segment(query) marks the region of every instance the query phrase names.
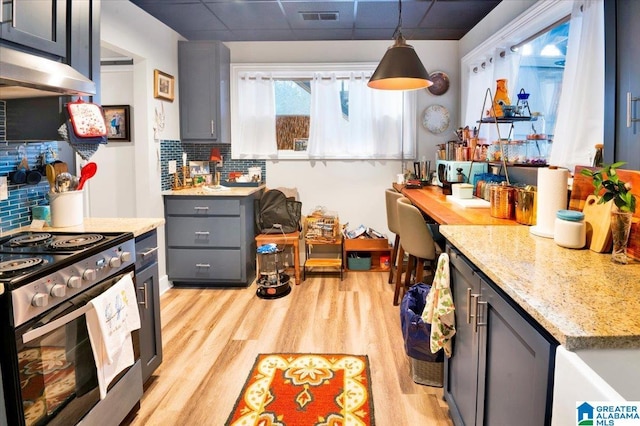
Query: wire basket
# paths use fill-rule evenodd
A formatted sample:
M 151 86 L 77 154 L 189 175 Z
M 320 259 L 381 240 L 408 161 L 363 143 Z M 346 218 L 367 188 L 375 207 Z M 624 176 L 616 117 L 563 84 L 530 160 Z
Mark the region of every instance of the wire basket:
M 443 378 L 444 362 L 434 362 L 424 361 L 409 357 L 412 377 L 413 381 L 418 384 L 436 387 L 443 387 Z

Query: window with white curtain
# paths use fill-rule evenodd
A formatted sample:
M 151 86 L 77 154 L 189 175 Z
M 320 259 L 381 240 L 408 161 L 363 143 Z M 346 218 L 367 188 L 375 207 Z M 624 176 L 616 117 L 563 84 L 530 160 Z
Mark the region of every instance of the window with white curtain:
M 415 121 L 416 111 L 416 92 L 383 91 L 371 89 L 366 85 L 375 65 L 258 65 L 232 65 L 232 158 L 277 159 L 399 159 L 415 157 L 416 131 Z
M 547 0 L 538 2 L 468 54 L 462 60 L 463 87 L 465 95 L 463 100 L 465 124 L 473 128 L 491 105 L 490 100 L 482 106 L 488 88 L 494 94 L 497 78 L 507 78 L 511 104 L 516 104 L 521 89 L 530 94 L 528 101 L 530 112 L 545 117 L 543 130 L 541 119 L 516 123 L 511 128 L 508 124 L 500 125 L 500 136 L 495 126 L 482 125 L 480 136 L 490 143 L 500 138 L 521 139 L 532 133 L 545 133 L 550 141 L 550 152 L 545 153 L 549 164 L 565 167 L 573 172 L 575 165 L 587 165 L 592 162 L 595 143 L 602 143 L 603 134 L 604 52 L 604 17 L 603 0 Z M 518 46 L 518 50 L 512 53 L 511 46 Z

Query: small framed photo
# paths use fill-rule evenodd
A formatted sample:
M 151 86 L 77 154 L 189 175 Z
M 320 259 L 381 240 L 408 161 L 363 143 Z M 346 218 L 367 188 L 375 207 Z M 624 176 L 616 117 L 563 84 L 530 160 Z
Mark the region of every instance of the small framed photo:
M 173 76 L 156 69 L 154 71 L 154 98 L 159 99 L 166 100 L 170 102 L 174 101 L 175 80 Z
M 108 141 L 120 142 L 127 142 L 131 141 L 130 130 L 130 105 L 116 105 L 108 106 L 102 105 L 103 110 L 107 127 L 107 135 Z

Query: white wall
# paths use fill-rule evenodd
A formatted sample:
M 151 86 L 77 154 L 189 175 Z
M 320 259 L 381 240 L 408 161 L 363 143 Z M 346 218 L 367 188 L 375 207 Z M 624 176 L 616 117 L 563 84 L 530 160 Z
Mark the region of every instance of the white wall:
M 267 162 L 267 183 L 269 187 L 285 186 L 298 188 L 303 206 L 303 213 L 308 213 L 318 205 L 339 213 L 341 222 L 349 222 L 350 228 L 363 224 L 385 233 L 389 233 L 386 223 L 386 211 L 384 201 L 384 189 L 390 187 L 397 173 L 402 172 L 401 161 L 315 161 L 282 160 Z M 418 123 L 417 127 L 418 155 L 416 159 L 407 159 L 407 165 L 412 169 L 412 161 L 424 159 L 434 161 L 437 144 L 443 143 L 454 138 L 453 131 L 459 127 L 459 58 L 457 41 L 410 41 L 428 72 L 443 71 L 450 77 L 450 89 L 443 96 L 433 96 L 426 90 L 420 90 L 418 97 Z M 298 63 L 331 62 L 339 63 L 360 62 L 378 63 L 393 41 L 257 42 L 232 42 L 224 43 L 231 49 L 231 63 Z M 420 118 L 425 108 L 433 103 L 445 106 L 451 114 L 450 126 L 444 133 L 437 135 L 432 134 L 422 127 Z
M 121 188 L 126 188 L 135 182 L 135 152 L 134 141 L 131 142 L 110 142 L 106 145 L 100 147 L 90 160 L 98 163 L 98 171 L 93 179 L 87 180 L 88 205 L 87 214 L 91 217 L 136 217 L 136 191 L 117 190 Z M 101 68 L 101 105 L 133 105 L 133 71 L 131 66 L 109 66 Z M 137 110 L 132 107 L 130 119 L 131 123 L 135 123 Z
M 96 157 L 99 170 L 106 170 L 101 179 L 95 179 L 90 188 L 92 202 L 89 207 L 98 216 L 127 217 L 164 217 L 164 210 L 160 187 L 160 149 L 159 140 L 154 140 L 153 128 L 156 111 L 165 113 L 164 131 L 159 134 L 159 139 L 180 140 L 179 131 L 177 41 L 183 39 L 180 35 L 127 0 L 110 0 L 101 2 L 101 45 L 134 59 L 130 76 L 102 75 L 103 104 L 109 101 L 130 104 L 132 109 L 132 144 L 114 143 L 106 149 L 101 148 Z M 153 99 L 153 69 L 158 69 L 175 77 L 175 99 L 174 103 Z M 165 252 L 160 249 L 160 265 L 161 286 L 166 282 Z M 123 88 L 108 87 L 108 83 L 116 80 L 131 87 L 130 93 L 122 93 Z M 165 247 L 164 228 L 160 228 L 158 233 L 159 247 Z M 115 193 L 115 199 L 108 203 L 96 199 Z M 117 184 L 113 183 L 108 177 L 118 175 Z

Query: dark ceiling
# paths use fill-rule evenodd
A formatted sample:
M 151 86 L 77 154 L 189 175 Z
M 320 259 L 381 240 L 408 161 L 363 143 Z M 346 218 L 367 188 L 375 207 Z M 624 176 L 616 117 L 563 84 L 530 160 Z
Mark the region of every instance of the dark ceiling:
M 363 40 L 390 40 L 398 23 L 398 2 L 383 0 L 328 0 L 322 1 L 296 0 L 129 0 L 190 40 L 256 41 Z M 498 4 L 501 0 L 404 0 L 402 4 L 402 34 L 409 40 L 459 40 Z

